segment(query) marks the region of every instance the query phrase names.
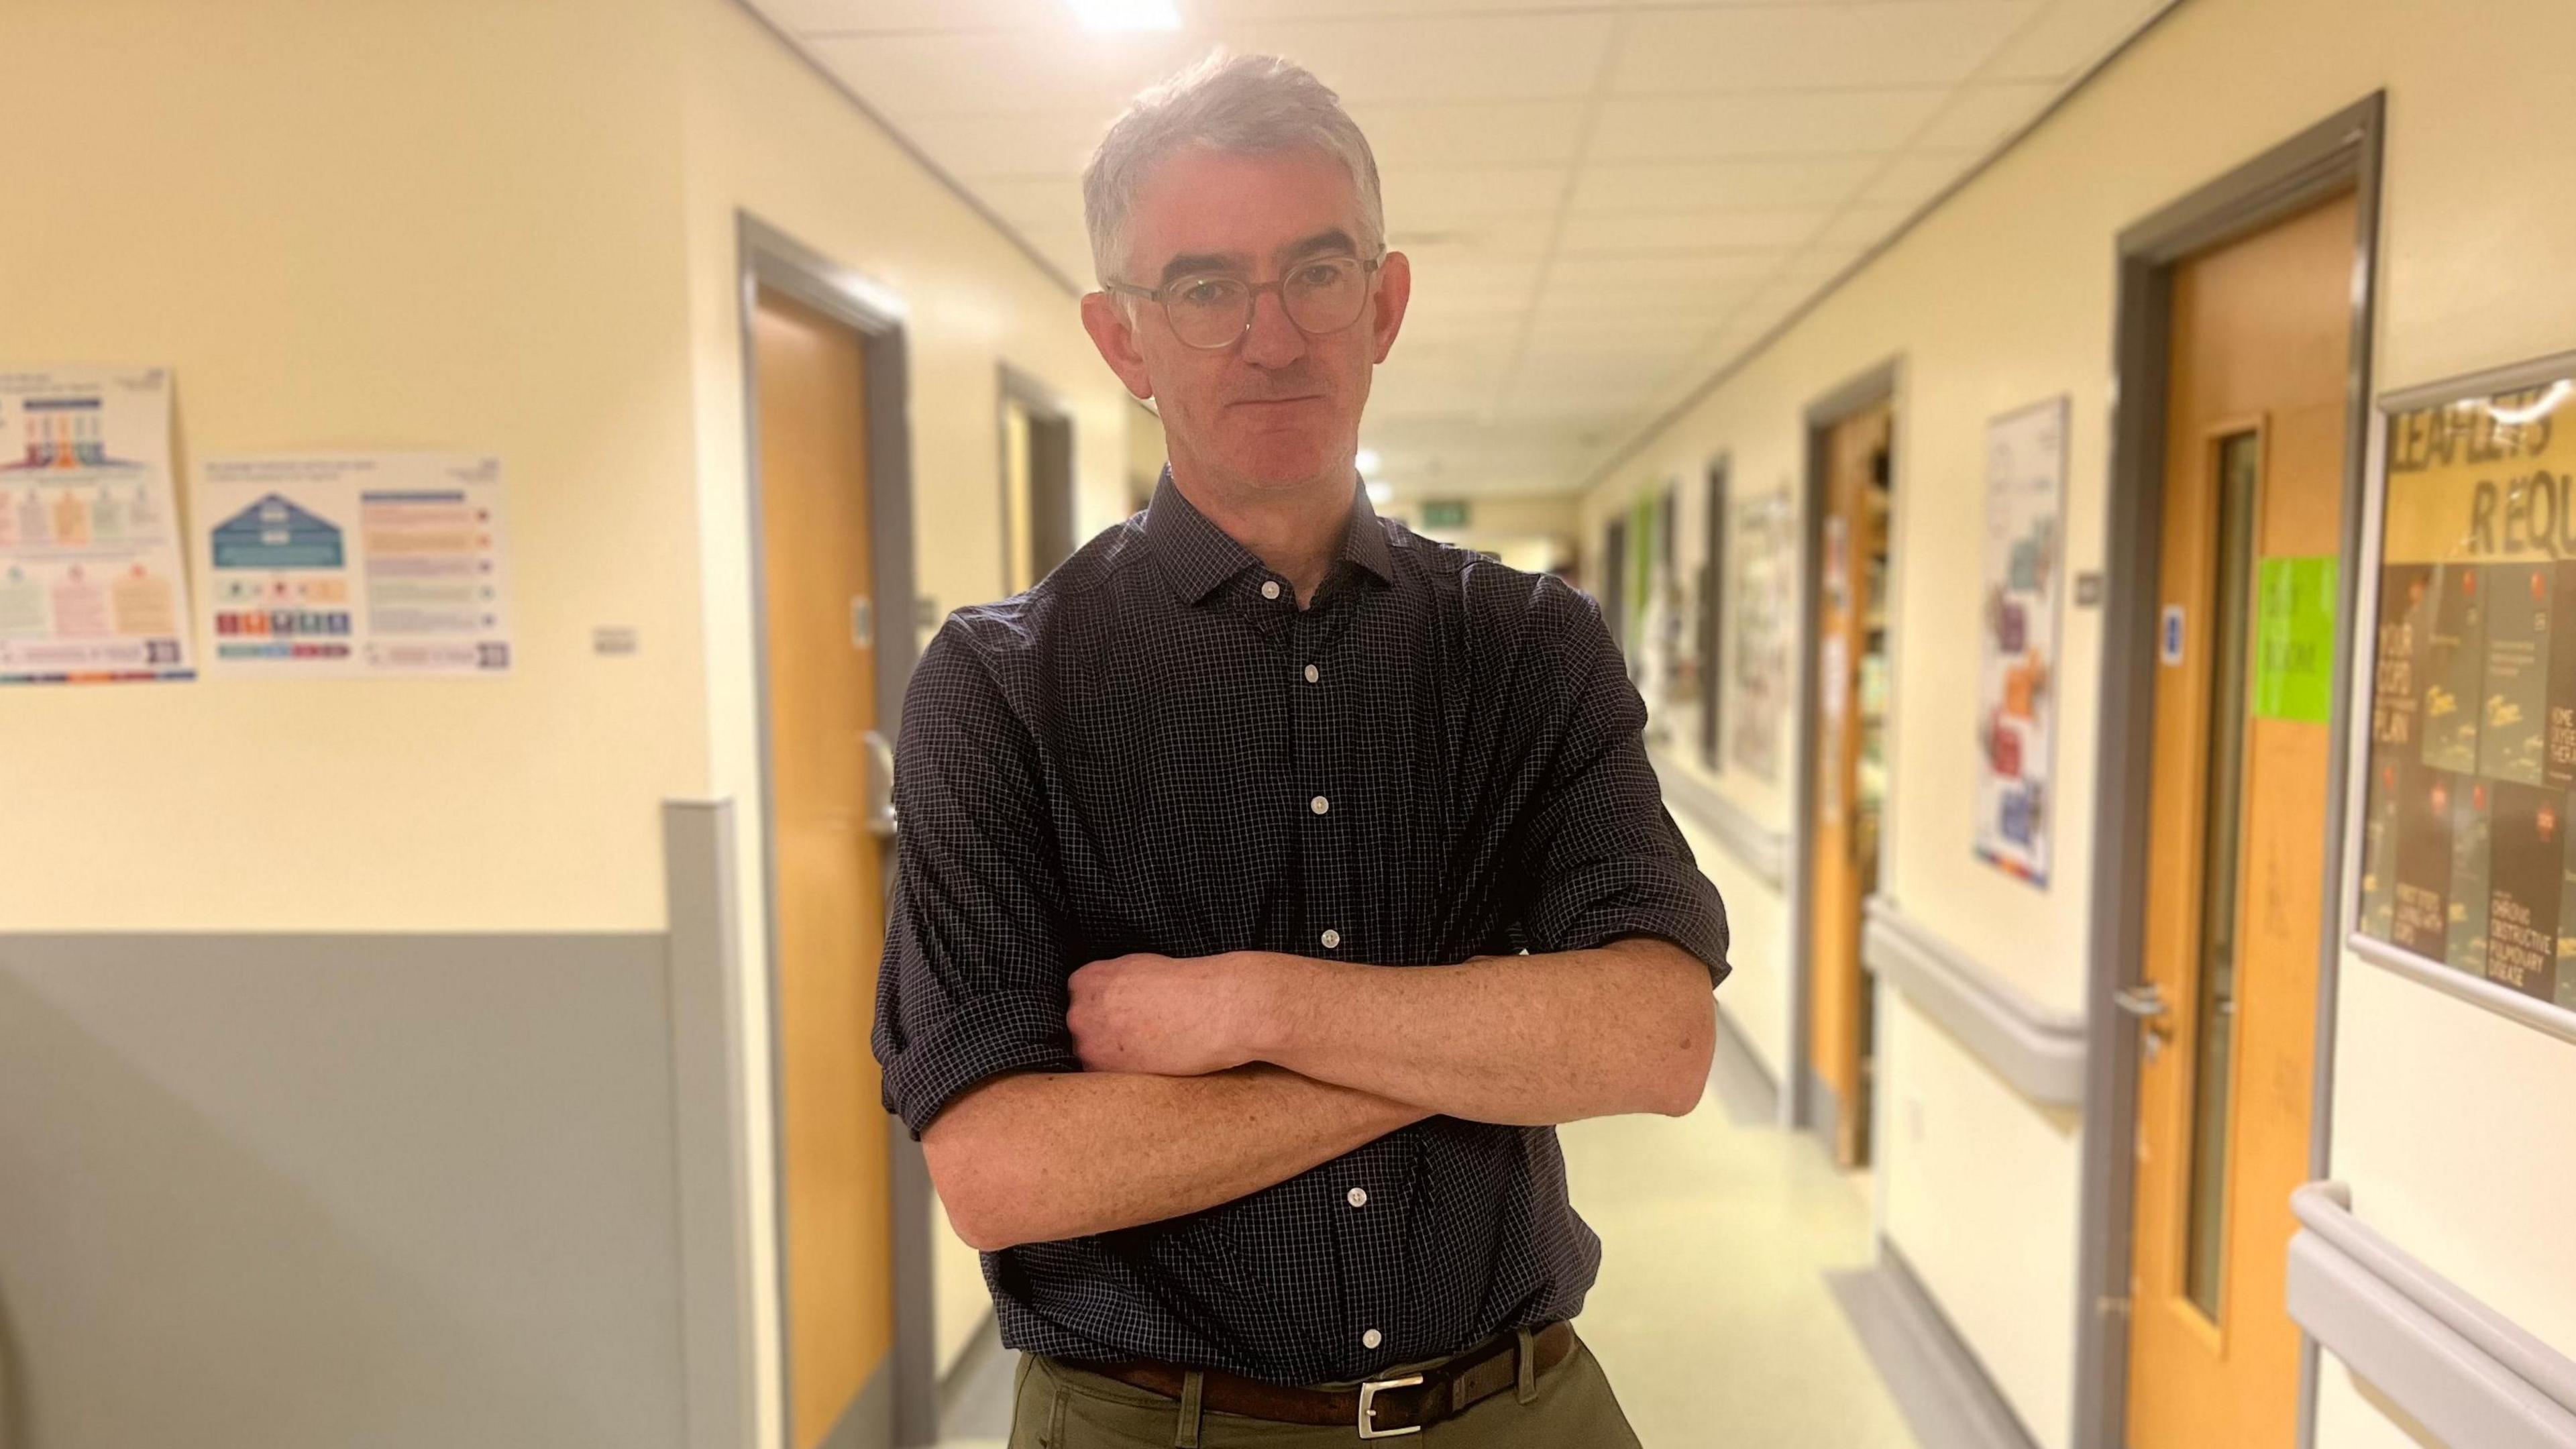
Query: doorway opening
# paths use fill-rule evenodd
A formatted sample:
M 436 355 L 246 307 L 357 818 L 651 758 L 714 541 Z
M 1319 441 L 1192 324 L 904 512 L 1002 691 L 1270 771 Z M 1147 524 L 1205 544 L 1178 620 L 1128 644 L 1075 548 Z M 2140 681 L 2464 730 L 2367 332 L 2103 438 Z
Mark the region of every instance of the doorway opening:
M 2106 602 L 2088 1114 L 2078 1443 L 2098 1449 L 2225 1443 L 2279 1449 L 2306 1442 L 2315 1363 L 2283 1302 L 2292 1189 L 2322 1173 L 2343 856 L 2352 594 L 2359 547 L 2380 107 L 2374 96 L 2123 234 L 2118 397 L 2108 536 L 2135 543 L 2115 552 Z
M 1888 795 L 1885 744 L 1891 701 L 1889 639 L 1895 493 L 1895 368 L 1892 363 L 1848 384 L 1809 408 L 1805 603 L 1808 649 L 1798 790 L 1798 952 L 1793 1004 L 1796 1120 L 1822 1137 L 1840 1168 L 1857 1171 L 1870 1163 L 1876 1063 L 1876 1002 L 1861 960 L 1864 910 L 1877 885 Z
M 1015 595 L 1030 588 L 1072 554 L 1078 545 L 1073 420 L 1069 410 L 1055 395 L 1028 376 L 1004 364 L 1000 371 L 999 418 L 1002 455 L 1004 595 Z

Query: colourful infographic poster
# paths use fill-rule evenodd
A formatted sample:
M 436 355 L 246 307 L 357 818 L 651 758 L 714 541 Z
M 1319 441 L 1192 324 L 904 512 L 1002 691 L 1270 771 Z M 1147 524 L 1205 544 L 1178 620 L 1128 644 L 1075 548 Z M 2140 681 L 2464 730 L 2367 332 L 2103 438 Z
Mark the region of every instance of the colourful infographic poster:
M 504 561 L 501 468 L 491 457 L 421 454 L 228 457 L 207 461 L 196 478 L 195 515 L 203 589 L 201 629 L 211 670 L 231 674 L 283 676 L 504 675 L 512 663 Z
M 1785 490 L 1748 497 L 1737 508 L 1729 530 L 1732 588 L 1728 616 L 1733 635 L 1726 711 L 1730 762 L 1761 779 L 1779 778 L 1782 739 L 1791 705 L 1791 639 L 1798 549 L 1790 498 Z
M 2049 814 L 2055 709 L 2053 677 L 2059 621 L 2060 519 L 2065 470 L 2067 401 L 2063 396 L 1995 419 L 1989 426 L 1974 848 L 1979 858 L 2035 885 L 2046 885 L 2050 860 Z
M 2431 960 L 2527 995 L 2576 1007 L 2576 853 L 2568 826 L 2576 799 L 2576 434 L 2575 378 L 2407 411 L 2390 418 L 2359 930 Z
M 86 683 L 192 678 L 187 599 L 171 469 L 169 373 L 161 368 L 62 367 L 0 373 L 0 684 Z

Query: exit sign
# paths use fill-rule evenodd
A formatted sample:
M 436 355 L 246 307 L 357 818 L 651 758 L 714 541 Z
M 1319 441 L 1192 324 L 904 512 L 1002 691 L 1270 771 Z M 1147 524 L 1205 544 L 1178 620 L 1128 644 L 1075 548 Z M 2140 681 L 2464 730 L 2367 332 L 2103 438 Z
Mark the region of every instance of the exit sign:
M 1468 526 L 1469 516 L 1468 502 L 1462 500 L 1426 500 L 1422 506 L 1422 525 L 1431 528 L 1462 528 Z

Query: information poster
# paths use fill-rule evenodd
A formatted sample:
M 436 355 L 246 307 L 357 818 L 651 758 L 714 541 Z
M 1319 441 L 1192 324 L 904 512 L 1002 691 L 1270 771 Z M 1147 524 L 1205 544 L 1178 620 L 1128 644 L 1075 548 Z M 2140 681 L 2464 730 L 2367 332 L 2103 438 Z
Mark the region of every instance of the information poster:
M 499 675 L 510 667 L 500 468 L 496 458 L 427 454 L 228 457 L 207 461 L 197 478 L 195 514 L 201 572 L 202 633 L 212 670 L 278 676 Z
M 1730 527 L 1732 593 L 1728 615 L 1733 632 L 1726 712 L 1728 752 L 1733 764 L 1764 780 L 1778 779 L 1782 739 L 1790 706 L 1790 631 L 1798 550 L 1788 493 L 1784 490 L 1744 499 Z
M 2528 995 L 2576 1008 L 2576 855 L 2569 825 L 2576 787 L 2576 490 L 2575 381 L 2564 380 L 2395 414 L 2389 420 L 2383 550 L 2373 645 L 2371 738 L 2358 929 L 2408 951 Z
M 66 367 L 0 373 L 0 684 L 86 683 L 192 678 L 187 595 L 171 467 L 169 373 L 159 368 Z
M 2049 804 L 2055 718 L 2054 679 L 2059 619 L 2060 519 L 2066 467 L 2067 399 L 2063 396 L 1994 419 L 1988 430 L 1974 849 L 1980 859 L 2035 885 L 2046 885 L 2050 862 Z

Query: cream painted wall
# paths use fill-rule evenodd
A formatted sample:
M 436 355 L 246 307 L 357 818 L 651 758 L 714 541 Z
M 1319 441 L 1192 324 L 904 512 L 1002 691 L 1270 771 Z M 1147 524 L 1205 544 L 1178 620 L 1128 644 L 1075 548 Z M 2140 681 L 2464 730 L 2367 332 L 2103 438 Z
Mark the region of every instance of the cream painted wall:
M 858 275 L 906 314 L 917 590 L 942 610 L 1003 595 L 999 366 L 1006 362 L 1064 400 L 1074 419 L 1079 538 L 1125 517 L 1130 425 L 1139 410 L 1097 357 L 1079 324 L 1075 295 L 1031 261 L 737 4 L 722 0 L 666 0 L 678 30 L 683 94 L 686 275 L 705 648 L 706 767 L 713 792 L 744 802 L 740 846 L 745 901 L 760 900 L 761 799 L 737 291 L 736 215 L 745 210 Z M 753 1089 L 752 1276 L 762 1382 L 777 1360 L 767 1094 Z M 946 1365 L 971 1334 L 981 1282 L 977 1260 L 934 1215 L 933 1294 L 937 1361 Z M 747 909 L 741 916 L 743 961 L 766 960 L 762 913 Z M 745 1077 L 754 1084 L 768 1081 L 767 1042 L 755 1033 L 746 1043 Z M 749 973 L 742 1020 L 768 1020 L 765 979 Z
M 2100 616 L 2070 609 L 2061 646 L 2054 881 L 2039 892 L 1979 865 L 1968 850 L 1975 663 L 1962 647 L 1977 610 L 1983 428 L 1994 414 L 2063 392 L 2072 398 L 2066 569 L 2119 567 L 2120 541 L 2102 538 L 2117 232 L 2374 89 L 2390 95 L 2375 380 L 2385 390 L 2576 346 L 2576 282 L 2565 273 L 2563 238 L 2576 228 L 2576 117 L 2523 99 L 2553 93 L 2576 46 L 2576 8 L 2551 0 L 2496 0 L 2465 13 L 2439 0 L 2189 0 L 1993 166 L 1678 418 L 1587 494 L 1582 537 L 1596 551 L 1603 523 L 1640 492 L 1730 453 L 1737 495 L 1800 474 L 1802 408 L 1846 379 L 1900 357 L 1893 799 L 1883 887 L 1935 932 L 2052 1007 L 2083 1006 Z M 2569 1049 L 2346 962 L 2334 1157 L 2362 1213 L 2438 1269 L 2565 1345 L 2576 1295 L 2576 1250 L 2495 1235 L 2487 1225 L 2551 1211 L 2531 1143 L 2576 1138 Z M 2065 1349 L 2036 1353 L 2007 1325 L 2072 1323 L 2072 1216 L 2079 1189 L 2077 1135 L 2052 1146 L 2033 1134 L 2048 1120 L 1943 1055 L 1939 1030 L 1898 1011 L 1890 1027 L 1889 1101 L 1920 1098 L 1927 1121 L 1974 1145 L 2016 1143 L 2013 1177 L 1959 1173 L 1890 1132 L 1883 1227 L 1926 1276 L 2043 1443 L 2065 1442 L 2073 1363 Z M 2462 1126 L 2462 1100 L 2516 1102 L 2512 1141 Z M 2330 1386 L 2329 1449 L 2371 1441 L 2343 1427 L 2375 1409 Z M 2048 1234 L 1997 1233 L 1992 1208 L 2052 1223 Z M 2012 1194 L 1978 1208 L 1988 1179 L 2011 1182 Z M 1685 568 L 1696 556 L 1698 530 L 1684 526 Z
M 25 688 L 1 691 L 0 929 L 629 929 L 661 925 L 659 801 L 706 783 L 677 159 L 678 89 L 666 11 L 595 0 L 391 6 L 245 0 L 214 6 L 128 0 L 23 0 L 0 7 L 0 128 L 56 160 L 11 168 L 13 225 L 0 231 L 0 349 L 8 366 L 96 360 L 173 367 L 178 466 L 242 450 L 443 449 L 496 452 L 504 462 L 516 666 L 505 680 L 276 681 Z M 638 654 L 595 657 L 589 632 L 604 623 L 637 629 Z
M 1718 1006 L 1777 1086 L 1786 1083 L 1789 1034 L 1787 911 L 1782 893 L 1745 868 L 1726 847 L 1699 825 L 1689 810 L 1671 809 L 1703 874 L 1715 885 L 1726 908 L 1731 935 L 1730 960 L 1734 970 L 1717 991 Z M 1716 778 L 1675 750 L 1667 751 L 1658 768 L 1684 769 L 1705 782 Z

